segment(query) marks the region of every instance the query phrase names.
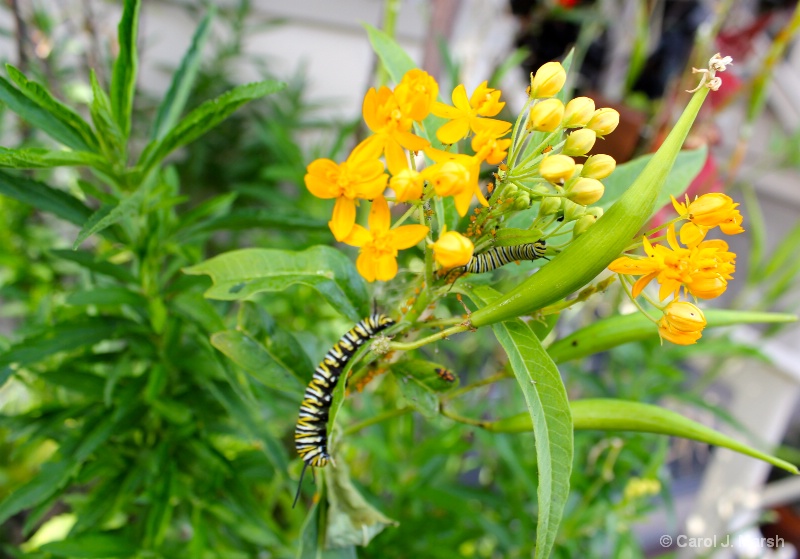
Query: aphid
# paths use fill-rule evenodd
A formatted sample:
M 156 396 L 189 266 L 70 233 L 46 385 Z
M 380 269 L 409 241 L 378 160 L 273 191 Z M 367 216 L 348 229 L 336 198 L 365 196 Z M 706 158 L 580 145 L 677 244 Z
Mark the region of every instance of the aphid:
M 439 377 L 443 380 L 447 382 L 455 382 L 455 377 L 453 373 L 447 369 L 443 368 L 436 368 L 435 371 Z
M 296 449 L 304 464 L 293 505 L 297 503 L 304 475 L 308 467 L 325 467 L 332 459 L 327 450 L 327 423 L 334 390 L 345 367 L 359 347 L 372 338 L 379 332 L 395 324 L 394 320 L 382 314 L 374 313 L 358 323 L 339 340 L 327 353 L 316 369 L 304 395 L 300 408 L 295 434 Z

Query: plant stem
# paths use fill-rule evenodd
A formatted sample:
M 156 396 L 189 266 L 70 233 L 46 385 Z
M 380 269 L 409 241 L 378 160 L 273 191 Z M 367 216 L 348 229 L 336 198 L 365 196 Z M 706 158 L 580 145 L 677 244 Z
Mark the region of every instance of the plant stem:
M 436 341 L 444 339 L 452 335 L 466 331 L 470 328 L 462 323 L 427 337 L 419 339 L 413 342 L 405 343 L 394 342 L 390 343 L 390 349 L 393 350 L 408 351 L 422 347 Z

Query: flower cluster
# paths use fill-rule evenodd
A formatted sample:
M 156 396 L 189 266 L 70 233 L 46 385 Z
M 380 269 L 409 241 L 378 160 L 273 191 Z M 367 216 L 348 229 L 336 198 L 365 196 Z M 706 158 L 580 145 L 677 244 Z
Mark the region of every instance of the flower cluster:
M 343 163 L 321 158 L 308 165 L 305 184 L 316 197 L 336 200 L 329 226 L 336 240 L 361 248 L 356 267 L 367 281 L 388 281 L 397 274 L 397 251 L 413 247 L 427 238 L 425 249 L 427 279 L 433 281 L 433 261 L 438 265 L 440 279 L 451 269 L 466 265 L 474 255 L 495 245 L 497 233 L 515 213 L 527 212 L 526 233 L 515 237 L 531 242 L 571 230 L 573 238 L 583 233 L 602 215 L 602 209 L 589 207 L 601 198 L 605 189 L 600 181 L 610 175 L 616 164 L 613 158 L 600 154 L 587 157 L 597 138 L 611 133 L 619 122 L 618 112 L 608 108 L 596 109 L 592 100 L 583 96 L 565 104 L 556 97 L 567 79 L 562 65 L 552 61 L 532 74 L 529 100 L 515 127 L 499 117 L 505 106 L 500 91 L 483 82 L 470 94 L 462 83 L 450 93 L 451 105 L 437 101 L 439 86 L 429 74 L 417 69 L 407 72 L 396 87 L 371 88 L 365 95 L 362 113 L 370 135 L 352 150 Z M 462 232 L 445 228 L 445 207 L 453 208 L 466 225 Z M 360 201 L 371 201 L 367 228 L 356 224 Z M 482 165 L 496 165 L 495 181 L 484 185 L 480 180 Z M 392 225 L 390 204 L 410 204 L 409 210 Z M 416 215 L 419 225 L 402 225 Z M 466 218 L 476 200 L 478 207 Z M 553 246 L 547 249 L 555 252 L 564 247 Z M 436 234 L 429 228 L 435 219 Z M 434 137 L 441 145 L 430 144 Z M 425 159 L 413 156 L 424 152 Z
M 728 250 L 728 244 L 722 240 L 704 240 L 709 229 L 717 227 L 725 234 L 737 234 L 743 232 L 741 215 L 732 199 L 726 195 L 712 192 L 690 202 L 687 195 L 685 203 L 680 203 L 673 198 L 673 205 L 680 216 L 667 226 L 667 246 L 652 243 L 647 237 L 643 237 L 645 257 L 620 257 L 609 265 L 610 270 L 624 275 L 641 276 L 631 287 L 631 298 L 637 298 L 651 281 L 656 280 L 659 284 L 659 300 L 663 301 L 672 295 L 673 301 L 663 308 L 663 315 L 657 322 L 661 338 L 679 344 L 693 344 L 700 338 L 706 321 L 702 311 L 695 305 L 686 301 L 680 301 L 681 291 L 695 300 L 716 298 L 724 292 L 735 271 L 735 254 Z M 687 220 L 676 235 L 675 221 Z

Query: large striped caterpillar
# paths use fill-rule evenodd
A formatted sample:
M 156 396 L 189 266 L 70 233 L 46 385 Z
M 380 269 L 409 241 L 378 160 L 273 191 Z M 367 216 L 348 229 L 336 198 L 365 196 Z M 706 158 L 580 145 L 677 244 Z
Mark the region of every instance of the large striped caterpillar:
M 295 443 L 297 451 L 304 464 L 293 506 L 298 500 L 304 475 L 308 467 L 325 467 L 332 459 L 327 450 L 327 423 L 334 390 L 345 367 L 358 348 L 377 334 L 395 323 L 392 319 L 385 315 L 375 313 L 362 320 L 340 338 L 327 353 L 317 368 L 304 394 L 304 398 L 301 404 L 295 432 Z
M 544 239 L 539 239 L 537 242 L 521 244 L 512 246 L 499 246 L 473 256 L 465 266 L 454 268 L 448 273 L 449 278 L 453 276 L 457 277 L 466 273 L 482 273 L 494 270 L 497 268 L 514 261 L 530 260 L 531 261 L 545 257 L 546 243 Z

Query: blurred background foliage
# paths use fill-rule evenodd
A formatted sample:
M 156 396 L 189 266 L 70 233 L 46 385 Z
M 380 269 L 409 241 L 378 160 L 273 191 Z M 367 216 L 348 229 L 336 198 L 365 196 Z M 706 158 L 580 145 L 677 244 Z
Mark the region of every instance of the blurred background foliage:
M 177 270 L 211 255 L 247 246 L 299 249 L 332 242 L 326 223 L 329 205 L 311 196 L 302 185 L 306 163 L 315 158 L 340 156 L 359 122 L 333 122 L 319 116 L 319 105 L 308 103 L 302 67 L 290 76 L 273 76 L 268 61 L 244 57 L 242 42 L 248 31 L 249 2 L 220 10 L 186 106 L 187 111 L 237 85 L 229 68 L 240 62 L 256 65 L 262 78 L 276 77 L 289 83 L 284 90 L 246 106 L 171 159 L 160 175 L 162 194 L 144 215 L 138 235 L 93 236 L 77 254 L 70 250 L 78 228 L 10 198 L 0 196 L 0 347 L 5 353 L 26 339 L 35 355 L 13 354 L 28 365 L 11 372 L 7 353 L 0 371 L 0 499 L 27 487 L 16 507 L 4 502 L 0 549 L 7 557 L 293 557 L 300 536 L 314 520 L 315 508 L 290 507 L 300 468 L 291 448 L 298 403 L 253 379 L 209 344 L 209 335 L 234 328 L 273 350 L 276 343 L 308 378 L 316 361 L 350 324 L 310 289 L 299 285 L 240 304 L 203 300 L 207 280 L 182 275 Z M 357 555 L 378 558 L 441 557 L 515 558 L 532 556 L 537 474 L 532 437 L 485 432 L 444 417 L 405 413 L 404 379 L 388 372 L 348 399 L 342 424 L 354 430 L 341 450 L 357 490 L 399 526 L 385 530 Z M 655 435 L 576 432 L 571 495 L 556 546 L 556 557 L 642 557 L 644 552 L 629 528 L 657 507 L 670 508 L 673 478 L 687 460 L 694 472 L 707 451 L 703 446 L 680 448 Z M 657 341 L 632 344 L 562 367 L 570 397 L 614 397 L 654 403 L 667 401 L 712 415 L 716 423 L 733 420 L 701 397 L 727 359 L 760 353 L 721 334 L 693 347 L 660 346 Z M 98 30 L 85 29 L 84 52 L 66 58 L 64 26 L 78 25 L 45 2 L 37 2 L 24 24 L 29 41 L 15 63 L 28 75 L 74 106 L 90 101 L 89 66 L 108 84 L 113 57 Z M 462 388 L 497 375 L 511 377 L 504 355 L 490 335 L 455 338 L 421 352 L 457 373 Z M 445 409 L 470 418 L 498 418 L 525 407 L 511 379 L 442 398 Z M 25 171 L 25 175 L 97 203 L 112 197 L 86 169 L 60 168 Z M 798 230 L 759 267 L 759 280 L 774 278 L 774 289 L 757 306 L 770 307 L 796 279 L 797 265 L 787 272 Z M 562 333 L 614 312 L 624 301 L 613 286 L 603 301 L 570 312 L 558 327 Z M 4 110 L 2 133 L 8 147 L 52 147 L 52 141 Z M 133 108 L 132 150 L 140 153 L 160 100 L 139 95 Z M 558 9 L 546 16 L 568 20 L 578 44 L 602 33 L 590 19 Z M 636 58 L 625 84 L 659 100 L 668 83 L 642 84 L 646 59 Z M 139 289 L 144 268 L 152 266 L 166 297 L 158 307 Z M 685 365 L 699 353 L 719 360 L 703 376 Z M 520 271 L 499 273 L 499 290 L 514 283 Z M 68 535 L 83 551 L 45 543 Z M 539 55 L 532 68 L 565 52 L 544 52 L 527 43 Z M 796 166 L 798 154 L 787 147 L 786 162 Z M 324 557 L 351 557 L 352 548 Z M 596 48 L 582 52 L 589 67 Z M 396 412 L 396 416 L 370 425 L 372 419 Z M 99 539 L 100 529 L 120 537 Z M 451 80 L 458 71 L 449 55 Z

